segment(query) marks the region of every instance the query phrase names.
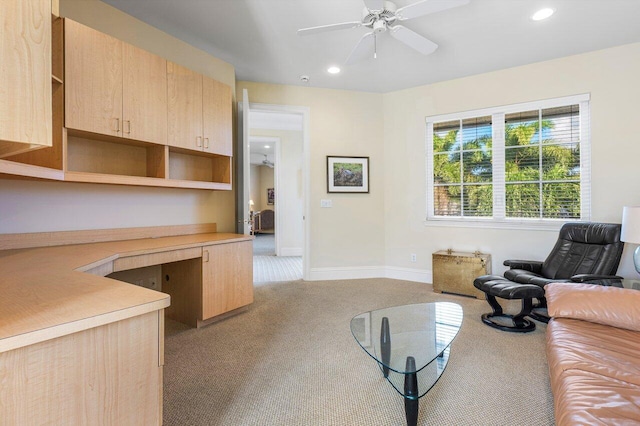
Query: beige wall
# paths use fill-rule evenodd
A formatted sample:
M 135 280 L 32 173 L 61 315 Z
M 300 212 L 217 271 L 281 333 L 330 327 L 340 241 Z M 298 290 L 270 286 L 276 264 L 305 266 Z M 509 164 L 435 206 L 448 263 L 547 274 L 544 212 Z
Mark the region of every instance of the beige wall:
M 309 197 L 311 207 L 307 217 L 311 220 L 310 249 L 307 258 L 312 271 L 325 268 L 353 268 L 384 265 L 384 218 L 382 213 L 384 206 L 384 177 L 382 95 L 369 93 L 277 85 L 239 81 L 236 87 L 236 93 L 241 94 L 243 89 L 248 89 L 250 102 L 280 105 L 305 106 L 310 108 L 310 169 L 311 185 Z M 326 173 L 326 155 L 370 156 L 370 194 L 327 194 Z M 320 208 L 320 199 L 332 199 L 333 208 Z
M 258 205 L 258 210 L 262 210 L 269 209 L 275 211 L 275 206 L 267 204 L 267 188 L 274 188 L 274 169 L 266 166 L 258 166 L 259 178 L 259 185 L 257 190 L 260 194 L 259 197 L 260 201 Z
M 557 236 L 555 231 L 522 231 L 486 228 L 474 229 L 423 225 L 426 215 L 425 120 L 427 116 L 585 93 L 591 93 L 592 171 L 592 220 L 620 223 L 623 205 L 640 205 L 640 180 L 636 179 L 640 146 L 634 124 L 640 111 L 638 104 L 640 97 L 640 43 L 485 74 L 386 94 L 384 98 L 385 213 L 384 218 L 386 241 L 385 245 L 386 265 L 431 271 L 431 254 L 438 250 L 450 248 L 468 251 L 480 250 L 492 254 L 494 272 L 503 271 L 502 260 L 509 258 L 545 259 Z M 631 249 L 626 248 L 620 272 L 627 276 L 638 277 L 631 265 Z M 418 263 L 410 263 L 410 253 L 417 253 Z
M 220 231 L 234 231 L 235 217 L 234 192 L 222 192 L 82 184 L 9 180 L 0 180 L 0 233 L 12 233 L 164 225 L 216 222 Z M 61 14 L 214 78 L 235 87 L 235 74 L 233 66 L 170 36 L 98 0 L 61 0 Z

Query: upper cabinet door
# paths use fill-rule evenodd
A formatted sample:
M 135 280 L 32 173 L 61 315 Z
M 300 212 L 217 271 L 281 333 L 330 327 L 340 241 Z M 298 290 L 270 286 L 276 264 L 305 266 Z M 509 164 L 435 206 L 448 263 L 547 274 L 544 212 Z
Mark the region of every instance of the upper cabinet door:
M 195 150 L 203 150 L 202 118 L 202 75 L 167 60 L 168 111 L 168 145 L 178 147 Z
M 0 157 L 29 148 L 28 144 L 51 146 L 52 142 L 51 29 L 51 0 L 1 0 L 0 5 L 0 29 L 2 27 L 0 47 L 0 81 L 2 85 L 0 92 Z
M 123 53 L 124 69 L 123 80 L 123 114 L 122 135 L 126 138 L 162 144 L 166 144 L 168 132 L 167 119 L 167 67 L 165 59 L 123 42 Z
M 232 156 L 233 149 L 232 140 L 232 97 L 231 88 L 227 85 L 207 77 L 203 77 L 203 119 L 204 151 L 227 156 Z
M 123 77 L 122 42 L 112 37 L 70 20 L 65 20 L 65 125 L 69 128 L 109 135 L 121 136 L 123 127 L 122 118 Z

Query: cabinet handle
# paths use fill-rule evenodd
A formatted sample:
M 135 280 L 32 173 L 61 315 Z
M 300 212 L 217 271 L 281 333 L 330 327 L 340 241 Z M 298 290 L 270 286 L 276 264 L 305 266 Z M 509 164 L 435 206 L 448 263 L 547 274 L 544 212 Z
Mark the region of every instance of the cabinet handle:
M 209 148 L 209 138 L 204 138 L 204 148 L 207 149 Z
M 198 147 L 202 147 L 202 138 L 201 136 L 197 136 L 196 139 L 196 146 Z
M 116 127 L 115 132 L 118 133 L 120 132 L 120 120 L 119 118 L 115 118 L 116 122 Z
M 125 131 L 125 133 L 130 134 L 131 132 L 131 124 L 130 120 L 127 120 L 123 122 L 127 124 L 127 131 Z
M 203 262 L 205 263 L 209 262 L 209 254 L 208 250 L 204 250 L 203 253 Z

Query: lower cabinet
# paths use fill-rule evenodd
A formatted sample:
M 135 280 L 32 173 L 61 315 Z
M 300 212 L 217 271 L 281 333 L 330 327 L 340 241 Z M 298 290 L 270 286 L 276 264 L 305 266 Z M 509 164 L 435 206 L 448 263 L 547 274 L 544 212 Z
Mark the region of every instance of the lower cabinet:
M 0 425 L 64 424 L 129 425 L 162 425 L 162 387 L 164 327 L 164 312 L 160 310 L 8 351 L 0 353 L 0 374 L 2 386 L 0 393 Z
M 208 323 L 208 321 L 253 303 L 253 275 L 252 240 L 237 242 L 211 245 L 202 247 L 202 258 L 192 259 L 162 265 L 162 274 L 163 278 L 162 291 L 171 295 L 171 304 L 166 310 L 167 317 L 176 321 L 195 327 L 199 327 Z
M 253 276 L 252 241 L 244 241 L 244 242 L 214 245 L 203 247 L 202 270 L 203 283 L 202 290 L 202 320 L 206 320 L 253 303 Z

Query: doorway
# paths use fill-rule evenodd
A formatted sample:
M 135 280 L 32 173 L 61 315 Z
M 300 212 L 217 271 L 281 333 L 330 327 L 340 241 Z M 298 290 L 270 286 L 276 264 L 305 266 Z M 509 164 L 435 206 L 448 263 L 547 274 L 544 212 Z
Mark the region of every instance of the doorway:
M 244 170 L 239 171 L 243 180 L 237 187 L 245 193 L 239 195 L 238 206 L 246 213 L 245 220 L 253 225 L 253 229 L 247 231 L 255 233 L 254 248 L 254 282 L 289 281 L 308 277 L 306 257 L 308 250 L 308 195 L 309 191 L 308 138 L 309 109 L 305 107 L 248 103 L 246 98 L 239 108 L 243 140 L 248 142 L 241 143 Z M 270 223 L 271 211 L 273 219 Z

